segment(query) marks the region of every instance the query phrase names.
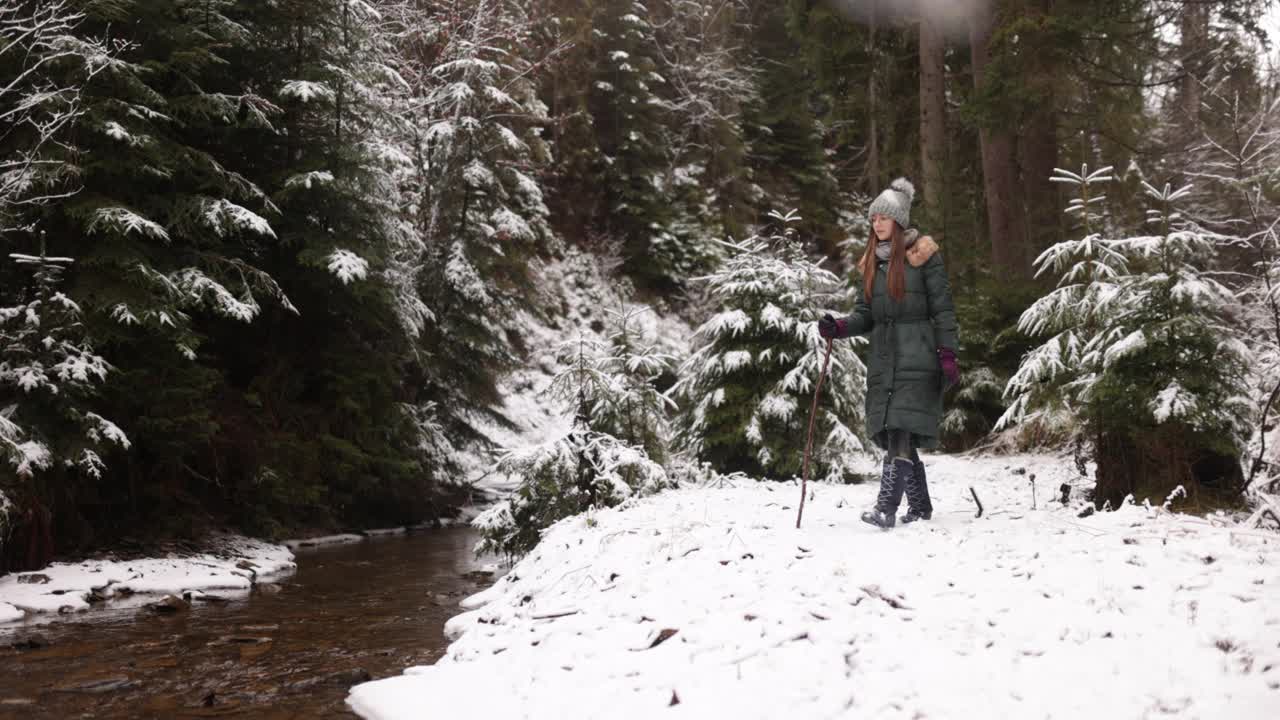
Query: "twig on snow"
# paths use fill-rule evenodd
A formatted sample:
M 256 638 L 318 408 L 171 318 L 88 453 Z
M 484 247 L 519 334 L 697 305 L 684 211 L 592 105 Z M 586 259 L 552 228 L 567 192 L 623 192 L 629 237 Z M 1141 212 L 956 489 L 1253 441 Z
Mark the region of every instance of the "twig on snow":
M 877 585 L 869 585 L 859 588 L 865 593 L 870 596 L 883 601 L 894 609 L 911 610 L 912 608 L 908 606 L 900 600 L 894 597 L 887 595 L 881 591 Z
M 535 615 L 531 615 L 531 619 L 536 620 L 552 619 L 574 615 L 580 612 L 578 609 L 574 609 L 565 611 Z

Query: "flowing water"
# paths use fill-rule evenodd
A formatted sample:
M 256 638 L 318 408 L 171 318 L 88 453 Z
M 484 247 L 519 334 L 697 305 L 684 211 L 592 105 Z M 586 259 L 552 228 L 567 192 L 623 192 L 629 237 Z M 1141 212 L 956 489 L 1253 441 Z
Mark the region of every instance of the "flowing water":
M 471 528 L 455 528 L 297 551 L 297 573 L 259 588 L 248 597 L 219 604 L 200 604 L 188 611 L 163 616 L 144 609 L 90 611 L 70 621 L 0 628 L 0 718 L 264 718 L 352 718 L 343 701 L 351 684 L 399 674 L 406 666 L 435 662 L 447 647 L 442 624 L 459 610 L 456 603 L 494 581 L 471 551 L 478 537 Z

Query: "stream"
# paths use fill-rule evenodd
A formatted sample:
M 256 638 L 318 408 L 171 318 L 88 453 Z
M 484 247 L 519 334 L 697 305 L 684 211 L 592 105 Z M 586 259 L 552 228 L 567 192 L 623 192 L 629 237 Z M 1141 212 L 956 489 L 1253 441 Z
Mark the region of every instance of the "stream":
M 457 602 L 489 585 L 496 577 L 480 569 L 489 559 L 477 559 L 472 551 L 479 534 L 467 526 L 296 551 L 297 573 L 256 589 L 251 595 L 220 604 L 200 604 L 188 611 L 163 616 L 147 609 L 98 609 L 63 620 L 0 628 L 0 718 L 265 718 L 354 718 L 343 702 L 351 684 L 397 675 L 408 666 L 432 663 L 442 656 L 448 644 L 442 632 L 446 619 L 460 612 Z

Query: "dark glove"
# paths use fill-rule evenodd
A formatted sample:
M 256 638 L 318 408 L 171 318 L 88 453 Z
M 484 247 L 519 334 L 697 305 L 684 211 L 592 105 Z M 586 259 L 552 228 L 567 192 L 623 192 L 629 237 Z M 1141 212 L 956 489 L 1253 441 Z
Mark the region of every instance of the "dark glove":
M 960 379 L 960 373 L 956 356 L 952 349 L 944 347 L 939 347 L 937 351 L 942 372 L 946 380 L 946 387 L 949 388 L 959 383 Z
M 847 336 L 847 320 L 843 318 L 837 319 L 828 313 L 823 316 L 818 322 L 818 331 L 821 338 L 828 339 L 835 339 Z

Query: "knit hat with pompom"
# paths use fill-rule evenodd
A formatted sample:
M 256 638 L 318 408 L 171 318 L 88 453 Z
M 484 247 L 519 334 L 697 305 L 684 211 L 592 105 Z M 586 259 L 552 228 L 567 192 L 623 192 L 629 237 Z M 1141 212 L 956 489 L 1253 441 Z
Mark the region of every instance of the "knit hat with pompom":
M 894 180 L 871 204 L 868 212 L 870 218 L 878 214 L 893 218 L 903 229 L 909 228 L 910 208 L 914 198 L 915 190 L 913 184 L 904 177 Z

